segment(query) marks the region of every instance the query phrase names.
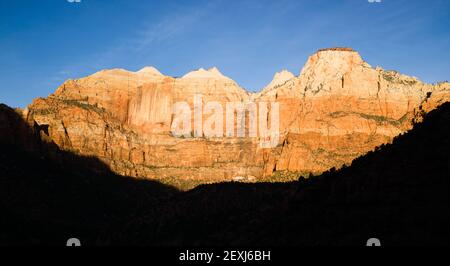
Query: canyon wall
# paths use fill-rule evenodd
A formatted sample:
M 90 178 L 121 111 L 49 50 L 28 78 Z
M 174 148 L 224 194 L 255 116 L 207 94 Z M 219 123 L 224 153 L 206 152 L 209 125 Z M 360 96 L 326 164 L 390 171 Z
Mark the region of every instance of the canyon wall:
M 419 122 L 423 114 L 450 100 L 450 83 L 426 84 L 416 78 L 385 70 L 380 67 L 374 68 L 364 61 L 356 51 L 346 49 L 322 49 L 310 57 L 298 77 L 284 70 L 276 74 L 273 81 L 259 93 L 249 93 L 215 68 L 193 71 L 180 78 L 166 76 L 150 66 L 136 72 L 119 69 L 105 70 L 84 78 L 67 81 L 48 97 L 36 99 L 23 113 L 25 119 L 45 129 L 41 134 L 46 141 L 53 142 L 61 149 L 84 155 L 97 157 L 109 165 L 114 172 L 140 178 L 194 180 L 201 183 L 235 180 L 259 181 L 272 176 L 276 173 L 319 173 L 334 167 L 338 168 L 382 144 L 391 142 L 394 137 L 410 129 L 414 122 Z M 214 100 L 225 107 L 227 103 L 274 102 L 279 103 L 279 143 L 271 148 L 260 147 L 260 137 L 204 137 L 190 138 L 173 136 L 171 129 L 174 118 L 172 110 L 174 103 L 186 101 L 193 111 L 195 95 L 200 95 L 203 105 Z M 202 122 L 206 121 L 210 114 L 202 113 Z M 248 131 L 248 114 L 245 124 Z

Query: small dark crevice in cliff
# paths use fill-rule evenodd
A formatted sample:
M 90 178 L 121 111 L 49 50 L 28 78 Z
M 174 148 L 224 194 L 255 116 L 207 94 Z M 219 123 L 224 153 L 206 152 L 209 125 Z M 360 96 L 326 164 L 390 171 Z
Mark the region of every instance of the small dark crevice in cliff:
M 422 115 L 426 115 L 425 114 L 423 111 L 423 104 L 427 103 L 427 102 L 430 98 L 432 96 L 432 92 L 427 92 L 425 98 L 424 98 L 419 106 L 419 111 L 422 112 Z
M 61 119 L 61 124 L 64 130 L 65 140 L 69 143 L 67 143 L 69 147 L 72 147 L 72 143 L 66 127 L 63 121 Z
M 37 122 L 34 122 L 34 129 L 37 134 L 40 134 L 42 132 L 47 136 L 49 136 L 49 125 L 45 124 L 41 124 L 40 126 Z

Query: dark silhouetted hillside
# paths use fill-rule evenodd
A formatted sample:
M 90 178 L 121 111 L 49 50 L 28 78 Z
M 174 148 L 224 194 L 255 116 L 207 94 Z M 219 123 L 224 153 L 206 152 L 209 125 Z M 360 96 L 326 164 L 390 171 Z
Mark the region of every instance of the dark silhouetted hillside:
M 0 245 L 65 245 L 66 240 L 73 237 L 83 239 L 83 244 L 109 244 L 109 234 L 122 224 L 139 216 L 144 212 L 151 212 L 150 206 L 155 206 L 178 191 L 159 183 L 119 176 L 112 173 L 105 164 L 94 158 L 83 157 L 58 150 L 56 146 L 49 143 L 40 142 L 40 128 L 28 126 L 14 110 L 4 105 L 0 106 Z
M 423 123 L 415 126 L 413 130 L 395 139 L 393 145 L 386 145 L 354 161 L 351 166 L 338 171 L 330 171 L 320 176 L 289 183 L 267 183 L 251 184 L 229 183 L 201 186 L 193 190 L 183 193 L 157 183 L 113 175 L 101 162 L 94 158 L 86 158 L 59 151 L 52 145 L 39 142 L 36 131 L 43 130 L 28 127 L 24 124 L 16 124 L 20 120 L 14 111 L 4 106 L 0 110 L 0 121 L 16 121 L 3 129 L 0 153 L 0 244 L 52 244 L 63 245 L 68 238 L 75 237 L 90 245 L 154 245 L 177 246 L 183 245 L 212 246 L 231 246 L 364 245 L 368 238 L 375 237 L 380 239 L 384 245 L 450 245 L 450 239 L 450 181 L 449 139 L 450 135 L 450 102 L 427 115 Z M 28 137 L 34 145 L 21 145 Z M 98 171 L 91 171 L 93 163 Z M 13 128 L 7 135 L 7 128 Z
M 142 244 L 187 245 L 245 245 L 289 245 L 365 245 L 368 238 L 375 237 L 381 239 L 384 245 L 450 245 L 450 155 L 450 102 L 429 114 L 423 123 L 417 125 L 410 132 L 396 138 L 393 144 L 384 146 L 354 161 L 350 167 L 337 171 L 330 171 L 320 176 L 293 183 L 281 184 L 223 184 L 203 186 L 186 193 L 178 195 L 160 208 L 161 219 L 157 220 L 148 219 L 144 216 L 141 220 L 130 223 L 126 229 L 139 228 L 139 233 L 131 240 Z

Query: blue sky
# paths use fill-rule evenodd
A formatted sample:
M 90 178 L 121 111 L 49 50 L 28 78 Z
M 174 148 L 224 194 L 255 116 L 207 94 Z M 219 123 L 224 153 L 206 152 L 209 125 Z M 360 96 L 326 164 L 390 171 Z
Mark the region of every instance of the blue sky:
M 36 97 L 44 97 L 53 92 L 64 80 L 82 77 L 102 69 L 119 67 L 134 71 L 146 66 L 154 66 L 166 75 L 180 76 L 194 69 L 216 66 L 226 75 L 234 79 L 243 87 L 252 91 L 258 90 L 269 82 L 276 71 L 287 69 L 297 75 L 309 56 L 321 47 L 348 46 L 358 50 L 368 63 L 417 77 L 427 82 L 436 82 L 450 79 L 450 0 L 384 0 L 380 3 L 371 3 L 367 0 L 227 0 L 172 1 L 116 0 L 84 0 L 80 3 L 70 3 L 66 0 L 0 0 L 0 101 L 14 107 L 24 107 Z

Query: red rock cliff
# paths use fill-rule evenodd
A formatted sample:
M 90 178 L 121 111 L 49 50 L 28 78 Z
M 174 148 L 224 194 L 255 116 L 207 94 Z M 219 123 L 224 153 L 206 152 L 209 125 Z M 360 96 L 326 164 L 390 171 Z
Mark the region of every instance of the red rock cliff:
M 234 81 L 223 75 L 215 68 L 207 70 L 201 69 L 187 74 L 181 78 L 169 77 L 150 67 L 134 72 L 119 69 L 105 70 L 84 78 L 66 81 L 55 93 L 44 99 L 36 99 L 25 112 L 28 117 L 48 129 L 48 137 L 62 149 L 100 158 L 118 173 L 144 178 L 171 178 L 196 180 L 200 182 L 212 182 L 245 178 L 251 180 L 269 176 L 275 171 L 300 172 L 321 172 L 333 167 L 339 167 L 382 144 L 390 142 L 394 137 L 411 128 L 413 119 L 420 120 L 421 115 L 450 100 L 450 85 L 446 83 L 431 85 L 393 71 L 386 71 L 379 67 L 373 68 L 363 60 L 358 53 L 350 49 L 322 49 L 310 57 L 298 77 L 286 71 L 277 74 L 272 82 L 259 93 L 252 94 L 239 87 Z M 225 106 L 226 102 L 278 102 L 280 107 L 280 138 L 278 147 L 267 149 L 259 147 L 257 138 L 174 138 L 170 132 L 173 120 L 172 107 L 175 102 L 186 101 L 193 107 L 193 98 L 201 93 L 203 102 L 218 101 Z

